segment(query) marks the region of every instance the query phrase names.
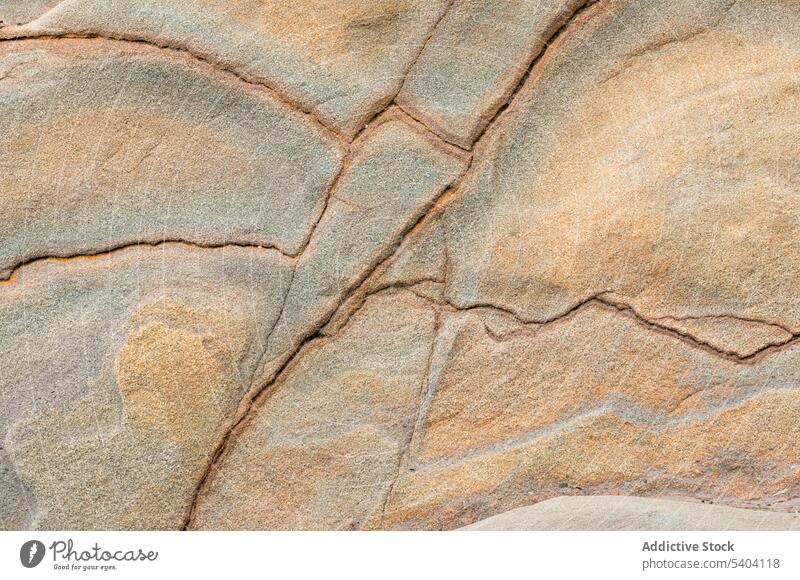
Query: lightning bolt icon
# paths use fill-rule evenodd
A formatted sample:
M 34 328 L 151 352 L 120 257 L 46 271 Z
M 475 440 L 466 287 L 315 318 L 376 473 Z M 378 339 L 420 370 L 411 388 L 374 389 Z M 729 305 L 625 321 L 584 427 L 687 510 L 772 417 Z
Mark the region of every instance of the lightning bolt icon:
M 28 563 L 30 564 L 32 561 L 38 550 L 38 545 L 35 543 L 33 543 L 30 548 L 29 556 L 29 560 Z

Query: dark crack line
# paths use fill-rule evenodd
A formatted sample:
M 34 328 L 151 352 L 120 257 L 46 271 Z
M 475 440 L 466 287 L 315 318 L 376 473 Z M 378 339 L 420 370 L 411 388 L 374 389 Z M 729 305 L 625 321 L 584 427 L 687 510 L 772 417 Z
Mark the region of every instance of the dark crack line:
M 367 122 L 366 127 L 390 107 L 394 106 L 411 119 L 422 126 L 439 140 L 460 150 L 468 153 L 472 151 L 485 134 L 499 119 L 506 110 L 511 106 L 526 83 L 532 72 L 548 50 L 567 30 L 581 14 L 602 0 L 588 0 L 563 19 L 562 23 L 543 44 L 542 48 L 537 53 L 533 55 L 525 71 L 520 77 L 516 84 L 483 128 L 473 140 L 471 146 L 465 146 L 450 139 L 405 108 L 397 99 L 417 63 L 441 22 L 456 2 L 452 0 L 434 26 L 415 59 L 404 75 L 403 80 L 397 91 L 384 107 L 376 112 Z
M 716 413 L 730 409 L 776 387 L 768 387 L 764 389 L 750 389 L 741 396 L 707 408 L 701 413 L 687 413 L 684 418 L 674 416 L 687 401 L 702 394 L 707 389 L 699 389 L 691 392 L 676 402 L 670 409 L 656 411 L 622 400 L 605 400 L 598 403 L 558 422 L 518 436 L 489 443 L 456 455 L 438 458 L 419 464 L 409 463 L 411 446 L 423 420 L 424 409 L 432 395 L 430 376 L 436 344 L 441 328 L 441 311 L 461 312 L 482 309 L 489 309 L 511 315 L 521 324 L 538 324 L 539 328 L 568 318 L 589 305 L 594 304 L 632 318 L 659 332 L 664 331 L 679 339 L 683 337 L 667 328 L 663 329 L 637 314 L 626 306 L 603 298 L 599 294 L 589 298 L 559 315 L 547 318 L 545 322 L 523 320 L 508 309 L 486 305 L 459 308 L 446 302 L 439 302 L 412 292 L 408 287 L 391 285 L 368 293 L 362 302 L 332 334 L 313 338 L 320 340 L 330 340 L 343 331 L 361 312 L 371 298 L 387 293 L 397 292 L 410 294 L 430 304 L 436 311 L 436 329 L 433 347 L 428 362 L 424 388 L 414 425 L 404 443 L 397 467 L 397 474 L 391 479 L 392 483 L 382 503 L 380 521 L 383 526 L 386 509 L 396 482 L 399 478 L 403 467 L 413 466 L 415 470 L 450 465 L 472 458 L 519 447 L 551 434 L 563 431 L 587 419 L 611 411 L 620 419 L 643 425 L 653 425 L 660 421 L 665 422 L 665 427 L 684 424 L 689 421 L 705 420 Z M 778 387 L 782 390 L 797 390 L 796 385 Z M 689 342 L 706 350 L 704 346 L 689 337 Z
M 554 316 L 540 319 L 524 317 L 514 310 L 487 302 L 462 306 L 447 301 L 447 306 L 458 311 L 466 311 L 484 308 L 490 308 L 504 313 L 513 317 L 521 324 L 533 324 L 541 326 L 545 326 L 567 318 L 591 304 L 597 304 L 609 309 L 625 314 L 640 324 L 652 330 L 678 338 L 691 345 L 715 356 L 737 363 L 753 363 L 758 362 L 765 356 L 781 349 L 793 343 L 800 337 L 800 333 L 792 333 L 787 330 L 791 336 L 784 341 L 776 343 L 770 343 L 747 355 L 741 355 L 735 352 L 720 348 L 706 341 L 699 339 L 692 335 L 656 322 L 660 319 L 650 319 L 640 313 L 630 305 L 620 301 L 609 299 L 603 297 L 613 293 L 607 291 L 601 291 L 578 302 L 563 312 Z M 753 319 L 754 322 L 770 323 Z
M 106 248 L 102 250 L 85 252 L 73 254 L 52 254 L 33 257 L 8 268 L 0 273 L 0 284 L 6 284 L 13 283 L 22 269 L 35 264 L 49 261 L 64 262 L 89 258 L 96 258 L 134 248 L 143 247 L 155 248 L 173 245 L 205 250 L 232 248 L 274 251 L 287 260 L 295 260 L 296 256 L 285 253 L 275 246 L 262 244 L 251 244 L 231 242 L 214 244 L 194 242 L 183 239 L 164 239 L 152 241 L 140 241 L 124 243 Z
M 319 225 L 322 221 L 328 209 L 333 193 L 338 186 L 340 181 L 348 170 L 354 153 L 353 148 L 353 144 L 349 144 L 345 155 L 343 159 L 339 170 L 331 182 L 324 195 L 323 205 L 318 217 L 311 227 L 309 232 L 301 245 L 298 256 L 303 255 L 307 249 Z
M 211 455 L 207 466 L 194 488 L 193 494 L 181 530 L 187 530 L 191 524 L 196 509 L 200 494 L 212 472 L 211 466 L 216 465 L 226 447 L 228 439 L 237 428 L 244 418 L 249 414 L 254 401 L 254 397 L 248 397 L 260 369 L 261 363 L 268 350 L 269 339 L 282 318 L 285 309 L 296 271 L 294 266 L 291 271 L 280 309 L 273 323 L 265 334 L 264 345 L 261 354 L 257 357 L 243 397 L 247 402 L 247 408 L 237 421 L 236 417 L 240 412 L 241 400 L 234 413 L 232 425 L 223 436 L 220 443 Z
M 796 334 L 789 327 L 781 323 L 774 321 L 770 321 L 753 317 L 744 316 L 733 314 L 710 314 L 708 315 L 698 315 L 676 316 L 667 315 L 656 317 L 652 320 L 661 321 L 671 321 L 675 322 L 690 321 L 721 320 L 734 320 L 747 323 L 754 323 L 774 328 L 782 331 L 790 335 Z
M 513 105 L 536 67 L 548 53 L 553 45 L 570 29 L 575 21 L 585 12 L 593 6 L 597 4 L 602 0 L 587 0 L 572 12 L 544 43 L 542 49 L 532 57 L 526 70 L 520 78 L 514 88 L 506 99 L 500 106 L 483 129 L 478 134 L 473 143 L 472 149 L 474 149 L 487 133 Z
M 595 301 L 606 306 L 627 314 L 643 325 L 663 333 L 677 337 L 703 350 L 719 357 L 737 363 L 753 364 L 761 361 L 765 357 L 780 351 L 797 341 L 800 337 L 800 333 L 793 333 L 784 341 L 776 343 L 769 343 L 747 355 L 741 355 L 735 352 L 719 348 L 708 342 L 701 340 L 690 334 L 661 324 L 642 315 L 631 306 L 623 303 L 596 298 Z M 770 323 L 761 321 L 765 324 Z
M 463 151 L 467 153 L 471 152 L 471 147 L 465 147 L 449 139 L 444 135 L 443 135 L 435 129 L 426 124 L 426 122 L 416 116 L 395 100 L 391 104 L 396 107 L 412 120 L 425 128 L 430 133 L 434 135 L 439 140 Z
M 366 139 L 369 133 L 389 120 L 396 120 L 413 129 L 418 129 L 424 133 L 423 137 L 433 145 L 457 157 L 456 153 L 466 154 L 468 164 L 464 174 L 468 172 L 472 164 L 472 158 L 471 153 L 442 139 L 426 125 L 406 112 L 393 101 L 376 113 L 364 127 L 355 135 L 349 144 L 338 173 L 331 182 L 325 193 L 323 207 L 316 221 L 312 226 L 297 255 L 302 255 L 308 247 L 316 230 L 326 214 L 331 199 L 336 199 L 345 204 L 350 203 L 342 198 L 336 198 L 335 193 L 341 181 L 347 173 L 362 141 Z M 392 109 L 396 109 L 399 113 L 394 115 Z M 448 151 L 450 144 L 455 148 Z
M 454 303 L 446 298 L 440 302 L 423 295 L 411 292 L 416 296 L 437 306 L 455 312 L 465 312 L 489 309 L 508 315 L 522 325 L 537 325 L 536 330 L 569 318 L 588 306 L 593 304 L 624 315 L 650 330 L 671 336 L 716 357 L 740 364 L 754 364 L 762 361 L 766 356 L 779 352 L 792 345 L 800 339 L 800 332 L 791 334 L 785 341 L 767 344 L 752 353 L 745 355 L 719 348 L 692 335 L 658 323 L 661 318 L 651 319 L 643 315 L 630 305 L 607 297 L 612 291 L 602 291 L 582 299 L 561 313 L 549 317 L 539 318 L 525 317 L 512 308 L 487 302 L 474 303 L 466 306 Z M 409 285 L 387 284 L 376 288 L 366 293 L 359 306 L 349 314 L 348 319 L 357 313 L 371 296 L 388 292 L 407 290 Z M 493 336 L 497 341 L 504 341 L 504 337 Z M 754 322 L 771 323 L 754 319 L 746 319 Z M 347 325 L 347 320 L 340 327 Z
M 406 113 L 408 117 L 416 121 L 425 127 L 429 132 L 437 137 L 441 141 L 445 141 L 439 135 L 424 123 L 406 112 L 396 103 L 396 99 L 402 90 L 408 77 L 417 63 L 441 22 L 449 12 L 452 7 L 455 3 L 455 0 L 449 0 L 449 4 L 444 9 L 439 17 L 431 28 L 426 38 L 421 44 L 417 54 L 403 72 L 401 79 L 396 90 L 384 102 L 384 106 L 379 106 L 375 112 L 365 121 L 364 125 L 351 142 L 355 142 L 364 131 L 377 119 L 390 108 L 394 106 Z
M 719 348 L 709 342 L 701 340 L 692 335 L 661 324 L 654 320 L 648 318 L 637 311 L 630 304 L 604 298 L 609 292 L 605 291 L 593 295 L 577 303 L 562 313 L 548 318 L 538 319 L 527 319 L 511 309 L 488 303 L 483 303 L 464 307 L 447 302 L 447 306 L 458 311 L 466 311 L 484 308 L 491 308 L 514 317 L 520 324 L 534 324 L 542 327 L 570 317 L 587 306 L 593 304 L 600 305 L 610 310 L 622 313 L 648 329 L 677 338 L 714 356 L 742 364 L 752 364 L 761 361 L 764 356 L 775 352 L 793 343 L 800 337 L 800 333 L 794 333 L 786 341 L 768 344 L 748 355 L 741 355 L 735 352 Z

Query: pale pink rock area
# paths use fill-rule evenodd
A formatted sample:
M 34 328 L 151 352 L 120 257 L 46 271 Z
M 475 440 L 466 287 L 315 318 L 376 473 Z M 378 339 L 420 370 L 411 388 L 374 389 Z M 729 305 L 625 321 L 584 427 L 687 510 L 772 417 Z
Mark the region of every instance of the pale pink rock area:
M 216 1 L 65 0 L 61 2 L 0 1 L 0 464 L 0 529 L 511 529 L 797 529 L 800 506 L 800 240 L 800 128 L 800 5 L 752 0 L 546 0 Z

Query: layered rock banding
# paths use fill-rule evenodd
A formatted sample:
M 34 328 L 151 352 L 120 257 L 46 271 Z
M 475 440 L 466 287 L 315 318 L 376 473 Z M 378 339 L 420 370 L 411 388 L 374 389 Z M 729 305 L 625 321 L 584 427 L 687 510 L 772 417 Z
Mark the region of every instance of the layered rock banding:
M 797 298 L 800 86 L 800 5 L 749 0 L 680 1 L 661 5 L 633 0 L 513 2 L 190 2 L 178 7 L 154 2 L 69 0 L 59 3 L 0 3 L 0 286 L 2 369 L 0 376 L 0 528 L 14 529 L 453 529 L 536 503 L 478 527 L 670 528 L 696 527 L 703 518 L 733 529 L 795 528 L 800 494 L 800 303 Z M 562 523 L 571 501 L 583 502 L 585 518 Z

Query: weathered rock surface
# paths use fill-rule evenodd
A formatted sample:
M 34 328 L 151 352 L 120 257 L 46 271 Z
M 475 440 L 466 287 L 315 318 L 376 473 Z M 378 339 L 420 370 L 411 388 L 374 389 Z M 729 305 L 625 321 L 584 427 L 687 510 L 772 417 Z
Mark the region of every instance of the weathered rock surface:
M 800 90 L 800 23 L 797 6 L 783 3 L 768 11 L 763 3 L 720 1 L 656 3 L 615 1 L 596 4 L 581 14 L 573 34 L 562 34 L 532 73 L 517 102 L 481 145 L 474 173 L 448 216 L 449 273 L 448 299 L 459 306 L 488 303 L 510 309 L 531 322 L 547 320 L 598 294 L 629 305 L 648 318 L 726 316 L 781 324 L 794 333 L 800 330 L 800 303 L 796 300 L 800 244 L 786 233 L 797 228 L 798 159 L 794 152 Z M 740 339 L 708 331 L 708 340 L 719 350 L 737 351 Z
M 426 302 L 411 295 L 396 299 L 392 296 L 373 300 L 336 335 L 310 343 L 301 356 L 290 365 L 264 398 L 256 404 L 252 422 L 240 432 L 230 455 L 226 456 L 205 495 L 193 522 L 197 527 L 215 529 L 290 529 L 321 528 L 340 529 L 357 528 L 374 519 L 379 518 L 414 425 L 435 331 L 435 310 Z
M 307 250 L 298 261 L 281 317 L 271 335 L 265 354 L 266 376 L 271 376 L 304 339 L 319 329 L 335 311 L 346 295 L 382 261 L 388 257 L 404 236 L 425 214 L 466 169 L 466 163 L 453 148 L 436 146 L 423 134 L 401 121 L 391 111 L 364 134 L 344 173 L 332 191 L 327 209 L 312 237 Z
M 588 304 L 569 316 L 542 326 L 491 322 L 484 310 L 444 313 L 431 360 L 426 399 L 411 448 L 409 468 L 400 474 L 386 508 L 386 524 L 401 527 L 453 527 L 489 516 L 503 506 L 520 505 L 572 492 L 584 494 L 619 493 L 654 496 L 670 494 L 739 505 L 779 504 L 796 505 L 800 487 L 797 412 L 800 401 L 797 386 L 798 350 L 791 347 L 755 365 L 742 365 L 688 344 L 682 337 L 656 332 L 635 318 L 606 305 Z
M 299 2 L 151 2 L 68 0 L 59 4 L 0 2 L 0 509 L 1 529 L 454 529 L 485 519 L 477 528 L 744 529 L 796 528 L 800 493 L 800 355 L 799 246 L 800 5 L 749 0 L 685 0 L 658 4 L 630 0 Z
M 344 151 L 337 141 L 304 118 L 262 92 L 177 53 L 173 55 L 151 47 L 100 41 L 65 40 L 55 43 L 33 40 L 0 44 L 0 111 L 4 129 L 0 137 L 0 209 L 4 216 L 0 230 L 0 273 L 7 274 L 17 264 L 42 256 L 93 253 L 133 243 L 182 240 L 204 245 L 236 244 L 273 246 L 288 254 L 298 254 L 323 210 L 327 191 L 339 169 Z
M 703 531 L 764 530 L 800 530 L 800 514 L 788 514 L 757 510 L 738 509 L 705 504 L 623 496 L 598 496 L 594 497 L 562 497 L 542 502 L 533 506 L 519 508 L 486 519 L 463 528 L 470 531 L 515 530 L 692 530 Z

